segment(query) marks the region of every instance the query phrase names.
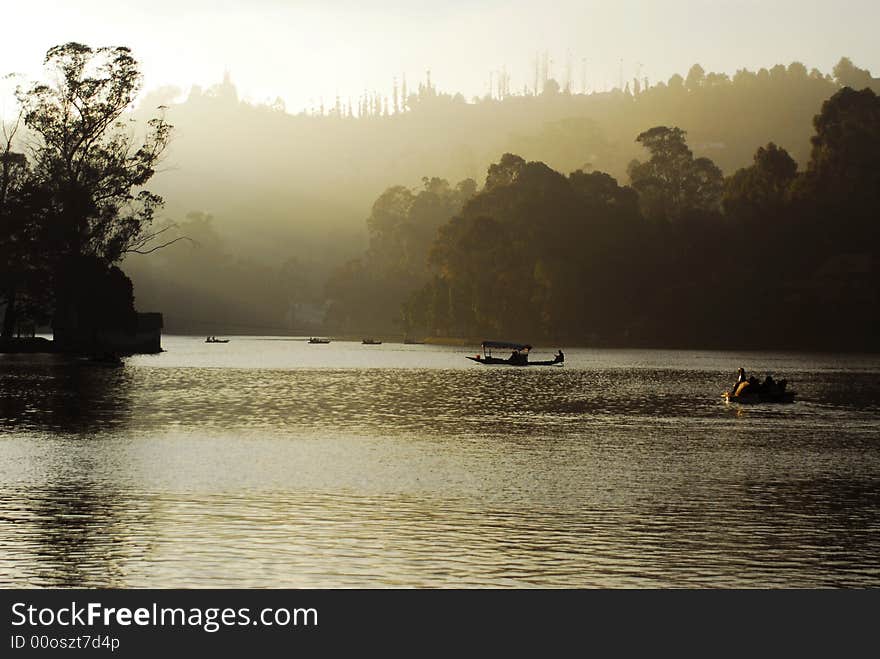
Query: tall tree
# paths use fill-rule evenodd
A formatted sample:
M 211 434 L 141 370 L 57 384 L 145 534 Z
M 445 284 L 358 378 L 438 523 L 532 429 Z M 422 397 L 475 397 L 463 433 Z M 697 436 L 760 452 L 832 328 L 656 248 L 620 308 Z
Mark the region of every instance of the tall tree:
M 858 91 L 845 87 L 824 103 L 820 114 L 815 117 L 814 124 L 816 133 L 811 139 L 812 147 L 810 159 L 804 176 L 797 182 L 796 197 L 807 201 L 820 225 L 834 224 L 836 241 L 841 248 L 862 251 L 875 244 L 880 234 L 876 215 L 880 209 L 880 167 L 877 162 L 880 151 L 880 98 L 868 88 Z
M 697 63 L 692 66 L 688 73 L 685 83 L 685 87 L 690 91 L 695 91 L 703 85 L 706 79 L 706 73 L 702 66 Z
M 723 176 L 719 168 L 708 158 L 695 158 L 686 143 L 686 131 L 676 127 L 658 126 L 640 134 L 636 140 L 649 151 L 651 158 L 646 162 L 633 161 L 628 168 L 633 187 L 640 193 L 645 214 L 654 219 L 677 221 L 691 211 L 713 212 L 719 209 L 723 184 Z
M 169 139 L 171 127 L 162 116 L 154 117 L 141 130 L 125 117 L 140 89 L 141 77 L 137 62 L 127 47 L 94 48 L 74 42 L 50 48 L 44 62 L 47 80 L 17 91 L 25 122 L 34 137 L 31 146 L 34 172 L 47 197 L 49 224 L 45 249 L 50 255 L 56 311 L 67 315 L 86 302 L 86 288 L 92 286 L 101 269 L 110 276 L 109 268 L 127 252 L 152 251 L 149 243 L 159 232 L 149 230 L 162 198 L 142 187 L 150 180 Z
M 760 147 L 755 154 L 753 165 L 739 170 L 725 182 L 724 207 L 726 213 L 738 219 L 764 218 L 768 213 L 778 212 L 785 203 L 797 173 L 797 164 L 787 151 L 771 142 L 765 147 Z
M 37 138 L 33 147 L 35 171 L 51 194 L 52 212 L 56 225 L 54 232 L 55 248 L 66 257 L 93 256 L 108 264 L 118 261 L 125 252 L 142 250 L 151 236 L 149 229 L 156 210 L 162 203 L 161 197 L 142 188 L 152 177 L 170 136 L 170 126 L 161 116 L 150 119 L 141 137 L 124 115 L 130 109 L 140 88 L 141 78 L 136 61 L 126 47 L 92 48 L 73 42 L 50 48 L 44 62 L 49 83 L 38 83 L 17 93 L 24 112 L 24 122 Z
M 870 88 L 857 91 L 845 87 L 824 103 L 821 111 L 814 121 L 816 133 L 811 139 L 812 148 L 810 161 L 807 170 L 808 176 L 821 183 L 826 192 L 833 192 L 843 199 L 848 199 L 852 195 L 868 195 L 876 199 L 880 185 L 877 162 L 880 151 L 880 99 Z M 824 186 L 833 186 L 831 190 Z
M 851 60 L 846 57 L 842 57 L 833 69 L 833 75 L 838 84 L 843 87 L 850 87 L 856 90 L 861 90 L 867 88 L 871 88 L 875 91 L 880 90 L 880 81 L 874 79 L 869 71 L 855 66 Z

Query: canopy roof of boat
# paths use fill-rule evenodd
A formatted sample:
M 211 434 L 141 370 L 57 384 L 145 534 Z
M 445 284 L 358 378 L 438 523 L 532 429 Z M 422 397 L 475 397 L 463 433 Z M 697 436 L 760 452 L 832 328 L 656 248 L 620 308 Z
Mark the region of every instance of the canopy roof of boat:
M 496 341 L 483 341 L 481 345 L 483 349 L 489 348 L 492 349 L 496 348 L 501 349 L 508 349 L 520 351 L 529 350 L 533 347 L 528 344 L 512 342 Z

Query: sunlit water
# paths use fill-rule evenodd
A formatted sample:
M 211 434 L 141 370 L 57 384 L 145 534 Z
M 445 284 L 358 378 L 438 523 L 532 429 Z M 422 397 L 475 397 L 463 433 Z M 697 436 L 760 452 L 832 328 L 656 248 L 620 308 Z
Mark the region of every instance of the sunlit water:
M 683 351 L 567 350 L 565 367 L 523 369 L 480 366 L 463 358 L 475 349 L 393 344 L 367 347 L 351 341 L 312 346 L 300 341 L 236 337 L 228 344 L 209 345 L 197 338 L 164 337 L 165 354 L 130 358 L 122 369 L 104 368 L 53 356 L 0 356 L 0 586 L 166 587 L 300 587 L 483 586 L 517 587 L 880 586 L 880 357 Z M 799 393 L 796 404 L 739 408 L 719 399 L 740 366 L 788 378 Z M 558 345 L 536 352 L 549 358 Z

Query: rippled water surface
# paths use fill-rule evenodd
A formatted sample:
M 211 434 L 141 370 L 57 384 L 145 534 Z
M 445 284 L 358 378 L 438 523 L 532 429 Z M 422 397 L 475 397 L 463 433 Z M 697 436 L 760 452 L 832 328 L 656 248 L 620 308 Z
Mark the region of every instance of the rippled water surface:
M 55 356 L 0 355 L 0 586 L 232 587 L 487 586 L 515 587 L 880 586 L 880 357 L 683 351 L 567 350 L 565 367 L 518 369 L 480 366 L 463 358 L 475 348 L 341 342 L 322 345 L 264 337 L 233 337 L 229 344 L 210 345 L 197 338 L 165 337 L 163 355 L 131 357 L 121 369 L 98 367 Z M 738 366 L 787 378 L 799 395 L 792 405 L 731 406 L 719 400 Z M 536 352 L 551 357 L 557 345 Z

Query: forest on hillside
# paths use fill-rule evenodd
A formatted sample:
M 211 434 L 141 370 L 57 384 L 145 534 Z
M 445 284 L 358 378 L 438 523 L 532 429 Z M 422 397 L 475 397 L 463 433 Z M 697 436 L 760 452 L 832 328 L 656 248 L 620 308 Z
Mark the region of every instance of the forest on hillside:
M 396 87 L 389 98 L 374 93 L 292 116 L 280 105 L 242 102 L 230 78 L 208 89 L 193 88 L 180 104 L 173 89 L 149 93 L 133 115 L 128 111 L 139 89 L 138 65 L 127 48 L 93 49 L 73 42 L 50 50 L 45 63 L 57 69 L 54 82 L 21 90 L 22 115 L 14 126 L 5 126 L 0 248 L 5 254 L 0 293 L 6 335 L 16 323 L 39 326 L 58 314 L 59 299 L 69 310 L 88 305 L 87 288 L 67 290 L 64 283 L 84 279 L 117 292 L 126 318 L 133 307 L 164 312 L 167 331 L 201 333 L 343 333 L 477 336 L 512 333 L 604 344 L 783 345 L 797 327 L 804 346 L 873 345 L 877 264 L 872 220 L 876 215 L 876 78 L 844 57 L 829 75 L 797 63 L 727 76 L 697 66 L 660 84 L 636 79 L 610 92 L 576 94 L 546 76 L 518 95 L 503 80 L 483 99 L 441 92 L 429 76 L 412 90 Z M 93 124 L 71 110 L 77 97 L 108 120 Z M 114 72 L 111 77 L 83 78 L 100 60 Z M 823 326 L 851 317 L 853 336 Z M 63 138 L 71 130 L 85 133 L 76 143 Z M 145 128 L 132 132 L 122 124 L 133 119 Z M 53 244 L 52 249 L 24 249 L 31 244 Z
M 676 126 L 687 131 L 688 144 L 697 157 L 709 157 L 727 176 L 748 165 L 756 149 L 772 140 L 804 167 L 809 159 L 813 119 L 825 101 L 843 86 L 880 88 L 870 73 L 844 59 L 827 75 L 797 63 L 726 75 L 703 71 L 699 64 L 663 83 L 634 80 L 610 92 L 578 94 L 563 89 L 551 78 L 538 81 L 539 93 L 512 94 L 503 84 L 484 98 L 466 100 L 460 95 L 441 92 L 430 78 L 388 99 L 374 94 L 297 115 L 287 114 L 280 105 L 254 105 L 241 101 L 230 78 L 210 89 L 194 88 L 183 102 L 169 104 L 165 116 L 174 127 L 173 139 L 152 187 L 166 199 L 165 220 L 180 234 L 194 238 L 149 257 L 128 257 L 122 266 L 134 281 L 140 308 L 163 309 L 171 331 L 319 332 L 341 265 L 360 257 L 372 240 L 364 221 L 374 201 L 390 186 L 400 185 L 419 195 L 424 177 L 455 182 L 471 179 L 482 182 L 488 166 L 504 153 L 515 153 L 527 161 L 539 161 L 560 172 L 605 172 L 626 183 L 628 163 L 644 154 L 634 137 L 654 125 Z M 388 284 L 388 297 L 369 323 L 356 313 L 344 326 L 356 332 L 393 328 L 390 310 L 400 302 L 398 291 L 423 283 L 417 278 Z M 175 91 L 158 92 L 143 100 L 144 111 L 168 101 Z M 328 318 L 327 331 L 341 327 L 335 311 Z M 198 277 L 191 276 L 194 261 L 204 265 Z
M 375 202 L 368 224 L 372 241 L 364 257 L 339 269 L 327 289 L 332 301 L 327 321 L 342 331 L 370 324 L 378 311 L 389 311 L 392 296 L 403 303 L 397 321 L 405 334 L 474 337 L 510 336 L 589 345 L 858 350 L 880 349 L 880 98 L 868 88 L 858 92 L 846 86 L 825 102 L 815 119 L 809 159 L 802 170 L 786 150 L 772 142 L 757 149 L 751 164 L 726 177 L 709 157 L 695 157 L 683 129 L 658 125 L 639 134 L 636 140 L 646 154 L 628 165 L 629 186 L 602 172 L 578 170 L 566 175 L 542 163 L 508 153 L 490 167 L 480 190 L 469 180 L 452 187 L 443 180 L 431 179 L 416 196 L 403 188 L 391 188 Z M 444 207 L 457 209 L 438 227 L 437 210 Z M 408 281 L 412 292 L 403 300 L 399 283 Z

